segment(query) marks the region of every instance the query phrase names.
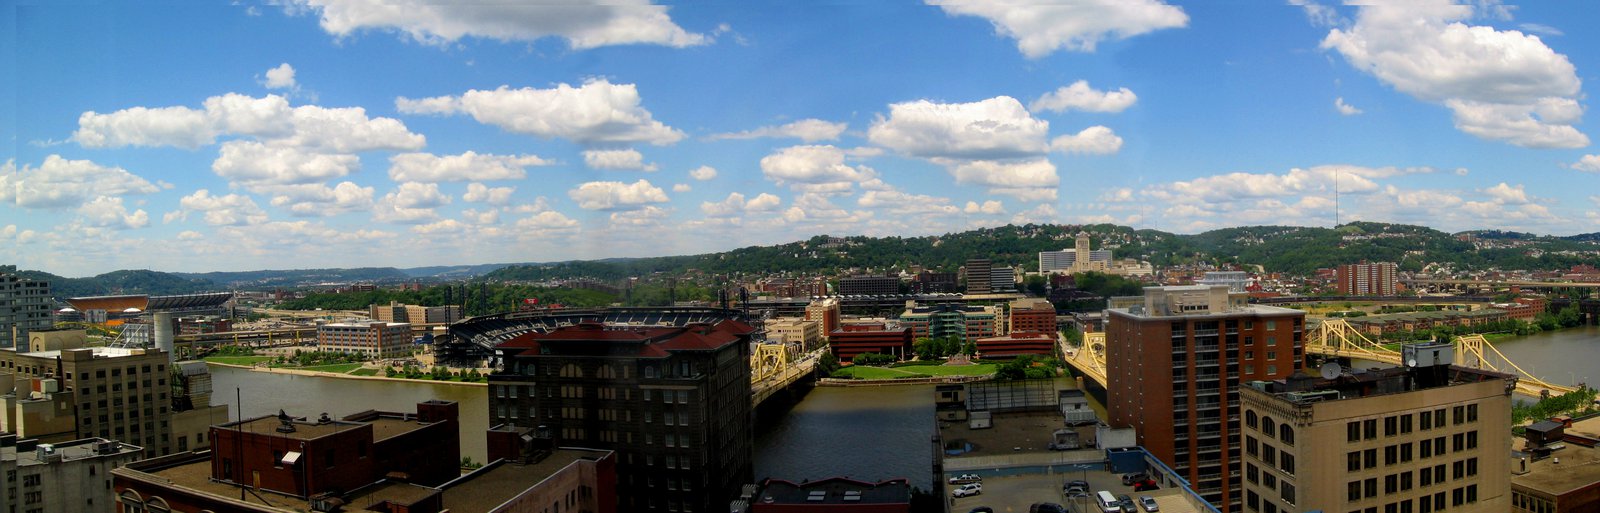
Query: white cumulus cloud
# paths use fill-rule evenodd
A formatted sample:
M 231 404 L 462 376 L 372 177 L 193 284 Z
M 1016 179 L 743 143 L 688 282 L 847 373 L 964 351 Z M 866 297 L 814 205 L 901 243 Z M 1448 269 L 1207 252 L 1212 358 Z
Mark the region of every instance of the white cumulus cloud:
M 63 209 L 76 208 L 92 198 L 130 194 L 151 194 L 159 191 L 160 187 L 119 167 L 104 166 L 88 160 L 71 160 L 53 154 L 46 157 L 43 163 L 36 167 L 24 164 L 19 170 L 14 160 L 8 160 L 0 168 L 0 203 L 9 203 L 20 207 L 34 209 Z
M 996 215 L 1005 214 L 1006 212 L 1002 202 L 994 200 L 987 200 L 980 204 L 974 201 L 968 201 L 962 211 L 968 214 L 985 214 Z
M 87 223 L 92 226 L 122 229 L 135 229 L 149 225 L 149 215 L 142 209 L 138 209 L 130 213 L 123 203 L 123 199 L 119 197 L 100 196 L 78 207 L 78 211 Z
M 1023 201 L 1056 200 L 1060 180 L 1055 167 L 1048 159 L 1038 158 L 1029 160 L 1009 162 L 990 161 L 947 162 L 948 168 L 958 184 L 982 186 L 987 188 L 990 193 L 1011 196 Z
M 1051 149 L 1062 153 L 1075 154 L 1106 155 L 1118 153 L 1123 143 L 1122 138 L 1114 133 L 1110 128 L 1103 126 L 1093 126 L 1085 129 L 1076 134 L 1062 135 L 1051 141 Z
M 164 222 L 171 222 L 174 218 L 185 219 L 192 213 L 200 213 L 205 223 L 214 226 L 242 226 L 262 224 L 268 222 L 268 215 L 249 196 L 238 194 L 230 194 L 219 196 L 213 195 L 206 189 L 200 189 L 180 200 L 180 210 L 165 215 Z
M 1442 104 L 1453 111 L 1457 129 L 1480 138 L 1501 141 L 1520 146 L 1539 148 L 1577 148 L 1589 145 L 1589 138 L 1574 127 L 1582 116 L 1581 82 L 1570 59 L 1547 46 L 1539 37 L 1512 30 L 1497 30 L 1489 26 L 1468 24 L 1473 18 L 1485 15 L 1509 15 L 1509 10 L 1493 3 L 1458 5 L 1436 0 L 1362 6 L 1353 26 L 1332 29 L 1320 46 L 1336 51 L 1352 65 L 1400 91 L 1422 100 Z
M 864 166 L 851 166 L 844 163 L 845 153 L 838 148 L 830 145 L 789 146 L 762 158 L 760 164 L 764 176 L 780 185 L 792 185 L 799 189 L 814 191 L 848 192 L 855 183 L 873 178 L 876 174 Z
M 213 161 L 212 169 L 217 175 L 248 185 L 277 185 L 317 183 L 348 175 L 360 166 L 359 157 L 351 154 L 329 154 L 308 152 L 296 147 L 282 146 L 272 146 L 252 141 L 229 141 L 222 144 L 218 157 Z
M 278 66 L 268 70 L 265 74 L 266 79 L 264 85 L 270 89 L 295 89 L 297 86 L 295 75 L 296 71 L 289 63 L 283 63 Z
M 976 16 L 989 20 L 998 35 L 1015 39 L 1022 54 L 1031 59 L 1037 59 L 1059 50 L 1093 52 L 1099 42 L 1109 39 L 1118 40 L 1162 29 L 1185 27 L 1189 19 L 1182 9 L 1154 0 L 1077 0 L 1065 2 L 959 0 L 926 0 L 928 4 L 938 6 L 951 16 Z
M 655 172 L 659 167 L 653 163 L 645 163 L 643 155 L 639 151 L 631 149 L 622 149 L 620 150 L 587 150 L 582 152 L 585 163 L 590 169 L 605 170 L 629 170 L 649 172 Z
M 712 140 L 733 139 L 775 138 L 794 138 L 809 143 L 838 139 L 847 128 L 848 124 L 843 122 L 832 122 L 816 119 L 804 119 L 779 126 L 768 126 L 746 131 L 730 133 L 715 134 L 707 137 Z
M 420 99 L 396 98 L 396 108 L 404 114 L 468 114 L 480 123 L 497 126 L 507 131 L 544 138 L 564 138 L 584 145 L 639 143 L 665 145 L 677 143 L 685 134 L 654 119 L 651 113 L 642 107 L 639 92 L 634 84 L 614 84 L 601 79 L 589 81 L 577 87 L 563 83 L 549 89 L 522 88 L 514 89 L 505 86 L 492 90 L 469 90 L 461 95 Z
M 525 167 L 551 165 L 551 161 L 532 155 L 503 155 L 479 154 L 473 151 L 468 151 L 458 155 L 436 155 L 428 153 L 407 153 L 394 155 L 390 159 L 389 177 L 398 182 L 456 182 L 510 180 L 518 180 L 526 177 Z
M 489 187 L 480 183 L 470 183 L 467 188 L 467 192 L 463 195 L 463 199 L 468 202 L 477 203 L 486 203 L 492 205 L 503 205 L 509 203 L 515 191 L 515 187 Z
M 1570 169 L 1587 172 L 1600 173 L 1600 154 L 1584 155 L 1578 161 L 1568 165 Z
M 1337 97 L 1335 103 L 1335 107 L 1338 112 L 1343 115 L 1348 116 L 1358 115 L 1363 113 L 1363 110 L 1348 104 L 1344 101 L 1342 97 Z
M 1011 158 L 1041 154 L 1047 150 L 1048 122 L 1033 118 L 1019 101 L 1006 95 L 969 103 L 936 103 L 925 100 L 891 104 L 888 118 L 880 115 L 868 130 L 868 139 L 873 143 L 911 156 L 927 158 L 994 159 Z
M 423 0 L 290 0 L 287 10 L 292 13 L 311 11 L 319 15 L 321 29 L 341 38 L 366 30 L 393 31 L 421 44 L 445 46 L 468 37 L 508 42 L 515 41 L 529 42 L 548 37 L 562 38 L 575 50 L 617 45 L 647 44 L 682 47 L 702 45 L 713 41 L 710 36 L 688 32 L 673 22 L 667 13 L 669 7 L 650 4 L 647 0 L 625 0 L 554 2 L 499 2 L 443 3 Z
M 716 169 L 709 166 L 703 165 L 689 172 L 689 176 L 695 180 L 704 181 L 714 179 L 718 173 Z
M 631 184 L 614 181 L 597 181 L 584 183 L 573 189 L 568 191 L 568 195 L 583 209 L 615 211 L 640 209 L 651 204 L 668 202 L 668 197 L 662 189 L 653 185 L 647 180 L 641 179 Z
M 1068 86 L 1063 87 L 1042 96 L 1030 105 L 1030 110 L 1060 112 L 1075 111 L 1114 113 L 1122 112 L 1136 103 L 1137 95 L 1125 87 L 1115 91 L 1102 91 L 1093 89 L 1086 80 L 1079 80 Z
M 371 187 L 363 187 L 353 182 L 343 181 L 332 187 L 321 183 L 252 187 L 256 192 L 271 195 L 270 205 L 288 209 L 292 215 L 300 217 L 314 217 L 329 216 L 352 212 L 361 212 L 370 211 L 374 205 L 375 188 Z
M 721 202 L 702 202 L 701 207 L 702 212 L 711 217 L 727 217 L 734 216 L 749 212 L 767 212 L 776 211 L 781 203 L 781 199 L 775 195 L 767 193 L 761 193 L 754 198 L 747 200 L 745 194 L 734 192 Z

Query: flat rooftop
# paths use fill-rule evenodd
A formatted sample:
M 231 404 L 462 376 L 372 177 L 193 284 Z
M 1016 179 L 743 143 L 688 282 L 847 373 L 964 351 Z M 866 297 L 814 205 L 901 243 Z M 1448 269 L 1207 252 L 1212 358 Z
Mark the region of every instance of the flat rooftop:
M 1532 455 L 1528 455 L 1528 473 L 1519 475 L 1513 471 L 1511 477 L 1511 485 L 1554 496 L 1558 496 L 1595 485 L 1600 479 L 1600 449 L 1590 444 L 1600 440 L 1600 417 L 1576 422 L 1564 431 L 1567 436 L 1563 449 L 1552 452 L 1550 457 L 1534 460 Z M 1516 439 L 1513 446 L 1520 450 L 1525 449 L 1526 440 Z M 1511 463 L 1515 470 L 1518 463 L 1514 455 Z
M 1125 307 L 1121 308 L 1108 308 L 1107 312 L 1134 317 L 1155 319 L 1164 318 L 1198 318 L 1209 317 L 1222 318 L 1248 315 L 1267 316 L 1302 316 L 1306 313 L 1301 310 L 1274 306 L 1255 304 L 1248 304 L 1219 311 L 1199 311 L 1176 313 L 1172 315 L 1153 315 L 1141 305 L 1136 308 Z M 1138 309 L 1139 313 L 1133 311 Z
M 910 504 L 911 486 L 906 478 L 888 480 L 874 483 L 841 477 L 835 477 L 811 482 L 797 483 L 779 479 L 767 479 L 756 501 L 760 503 L 788 504 L 812 506 L 827 505 L 895 504 Z
M 506 461 L 479 470 L 446 484 L 443 497 L 444 507 L 452 511 L 467 512 L 489 511 L 549 478 L 572 464 L 585 460 L 598 460 L 608 455 L 612 451 L 574 448 L 559 448 L 537 463 L 525 464 Z
M 139 446 L 98 438 L 92 438 L 73 441 L 41 445 L 49 445 L 54 447 L 56 454 L 60 454 L 63 461 L 69 461 L 136 454 L 144 450 Z M 15 447 L 6 447 L 4 460 L 14 460 L 20 466 L 48 464 L 38 458 L 37 450 L 19 450 Z M 96 443 L 103 443 L 111 444 L 109 452 L 101 453 L 96 451 Z
M 1398 394 L 1496 380 L 1515 380 L 1515 375 L 1452 365 L 1435 367 L 1437 374 L 1428 379 L 1428 368 L 1412 368 L 1398 367 L 1379 369 L 1364 369 L 1341 368 L 1341 374 L 1333 379 L 1325 379 L 1318 376 L 1297 375 L 1288 379 L 1242 383 L 1243 387 L 1266 393 L 1280 400 L 1299 406 L 1320 402 Z
M 267 434 L 299 440 L 312 440 L 339 432 L 359 429 L 368 424 L 363 422 L 335 421 L 323 423 L 300 420 L 293 420 L 288 424 L 294 427 L 294 432 L 278 432 L 279 427 L 285 424 L 278 417 L 269 415 L 221 425 L 216 427 L 224 429 L 235 430 L 250 433 Z
M 170 481 L 173 486 L 228 498 L 232 500 L 240 500 L 240 487 L 228 483 L 211 480 L 211 462 L 208 453 L 200 453 L 171 465 L 149 470 L 128 469 Z M 402 504 L 411 504 L 437 492 L 431 488 L 399 482 L 380 481 L 346 494 L 345 500 L 352 504 L 373 504 L 389 501 Z M 244 503 L 287 511 L 308 513 L 312 511 L 309 502 L 305 499 L 266 490 L 242 493 Z

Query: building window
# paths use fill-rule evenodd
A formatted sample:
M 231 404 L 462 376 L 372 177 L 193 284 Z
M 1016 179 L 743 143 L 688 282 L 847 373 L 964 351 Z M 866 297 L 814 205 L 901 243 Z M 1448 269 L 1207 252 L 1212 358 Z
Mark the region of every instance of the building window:
M 1360 426 L 1358 421 L 1347 422 L 1347 442 L 1356 442 L 1360 440 Z
M 1279 439 L 1287 445 L 1292 447 L 1294 444 L 1294 432 L 1292 428 L 1289 424 L 1285 423 L 1280 426 L 1279 431 Z

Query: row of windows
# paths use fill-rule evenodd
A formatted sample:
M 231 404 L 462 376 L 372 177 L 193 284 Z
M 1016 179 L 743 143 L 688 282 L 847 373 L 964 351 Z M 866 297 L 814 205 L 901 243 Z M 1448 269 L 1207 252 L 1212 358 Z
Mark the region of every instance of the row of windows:
M 1388 466 L 1407 463 L 1413 460 L 1413 446 L 1420 459 L 1446 456 L 1445 437 L 1441 436 L 1432 439 L 1386 446 L 1383 450 L 1383 465 Z M 1353 472 L 1378 467 L 1378 448 L 1372 448 L 1358 451 L 1347 452 L 1347 472 Z M 1451 436 L 1451 452 L 1462 452 L 1478 448 L 1479 437 L 1477 431 L 1463 433 L 1457 433 Z
M 1425 467 L 1414 472 L 1409 471 L 1383 476 L 1383 493 L 1387 495 L 1411 490 L 1414 486 L 1423 488 L 1435 485 L 1441 485 L 1447 482 L 1446 469 L 1445 465 L 1441 464 L 1430 467 Z M 1347 502 L 1356 502 L 1378 496 L 1378 477 L 1361 480 L 1354 480 L 1347 483 Z M 1458 480 L 1476 476 L 1479 470 L 1478 458 L 1470 458 L 1452 463 L 1452 478 Z
M 1415 414 L 1391 415 L 1383 418 L 1383 436 L 1388 437 L 1407 434 L 1413 432 L 1413 419 L 1414 415 L 1418 430 L 1441 429 L 1446 427 L 1446 408 L 1440 408 L 1430 411 L 1425 411 Z M 1378 439 L 1378 419 L 1366 419 L 1364 420 L 1347 422 L 1347 442 Z M 1479 412 L 1477 404 L 1456 405 L 1450 409 L 1450 425 L 1459 425 L 1477 422 Z
M 1246 426 L 1261 432 L 1269 439 L 1275 438 L 1281 441 L 1286 445 L 1291 446 L 1295 445 L 1295 433 L 1291 426 L 1287 423 L 1279 425 L 1269 416 L 1263 416 L 1259 418 L 1259 425 L 1257 413 L 1252 410 L 1246 410 Z
M 1446 492 L 1441 491 L 1433 494 L 1416 499 L 1407 499 L 1383 505 L 1383 513 L 1430 513 L 1442 511 L 1446 511 Z M 1454 489 L 1449 492 L 1451 507 L 1477 503 L 1478 499 L 1478 491 L 1476 483 Z M 1360 509 L 1353 509 L 1348 513 L 1377 513 L 1380 509 L 1376 506 Z

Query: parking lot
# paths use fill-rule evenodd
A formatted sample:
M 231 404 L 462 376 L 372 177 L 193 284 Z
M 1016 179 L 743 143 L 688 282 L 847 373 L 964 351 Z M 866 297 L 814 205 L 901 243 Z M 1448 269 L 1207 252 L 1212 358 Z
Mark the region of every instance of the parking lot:
M 1127 494 L 1133 497 L 1147 495 L 1156 499 L 1161 512 L 1185 513 L 1198 511 L 1179 495 L 1179 490 L 1158 490 L 1142 492 L 1133 492 L 1132 487 L 1121 484 L 1119 475 L 1098 471 L 1071 472 L 1062 474 L 1038 474 L 1000 477 L 985 476 L 984 471 L 973 472 L 983 477 L 983 493 L 974 497 L 952 498 L 951 512 L 965 513 L 979 506 L 987 506 L 1000 513 L 1026 513 L 1030 505 L 1037 502 L 1051 502 L 1061 504 L 1076 513 L 1100 513 L 1092 497 L 1093 492 L 1105 490 L 1115 495 Z M 1076 478 L 1090 482 L 1091 496 L 1075 502 L 1062 497 L 1062 483 Z

